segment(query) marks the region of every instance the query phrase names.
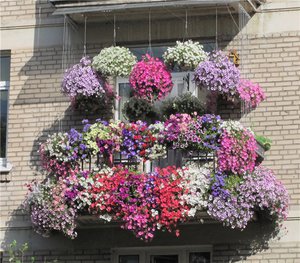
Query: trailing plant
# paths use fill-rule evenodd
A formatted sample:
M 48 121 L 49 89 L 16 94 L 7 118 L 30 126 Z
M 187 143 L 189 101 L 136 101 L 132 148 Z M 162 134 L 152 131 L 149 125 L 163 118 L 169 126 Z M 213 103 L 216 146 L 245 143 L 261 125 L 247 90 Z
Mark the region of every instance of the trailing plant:
M 198 115 L 202 115 L 205 111 L 203 106 L 200 100 L 189 92 L 187 92 L 177 97 L 171 98 L 165 101 L 164 102 L 162 108 L 163 117 L 168 118 L 173 114 L 179 113 L 183 113 L 191 115 L 195 113 L 195 111 Z
M 270 150 L 272 144 L 272 140 L 264 136 L 255 134 L 255 138 L 256 140 L 264 149 L 266 151 Z
M 109 88 L 105 81 L 91 66 L 91 60 L 87 57 L 83 57 L 79 63 L 66 70 L 63 79 L 61 87 L 63 93 L 69 97 L 71 101 L 74 108 L 86 111 L 97 110 L 100 108 L 102 108 L 106 97 L 106 93 L 109 93 Z
M 147 54 L 134 67 L 130 75 L 129 81 L 132 88 L 135 96 L 146 100 L 152 103 L 156 100 L 160 100 L 170 93 L 173 87 L 171 75 L 164 64 L 158 59 L 151 56 Z
M 220 146 L 217 152 L 217 158 L 218 168 L 220 171 L 233 173 L 236 174 L 243 174 L 246 172 L 252 172 L 255 166 L 255 161 L 257 156 L 256 152 L 257 148 L 256 141 L 252 131 L 243 127 L 239 122 L 235 121 L 227 121 L 222 124 L 223 131 L 220 140 Z
M 150 104 L 147 100 L 141 99 L 135 97 L 131 97 L 128 102 L 125 103 L 123 109 L 123 113 L 128 121 L 133 122 L 135 122 L 139 120 L 142 120 L 148 123 L 148 124 L 153 123 L 158 120 L 160 119 L 159 113 L 157 111 L 152 104 Z
M 265 93 L 259 85 L 260 84 L 255 84 L 250 81 L 251 80 L 241 79 L 238 86 L 237 90 L 240 98 L 244 101 L 252 108 L 256 108 L 260 103 L 266 99 Z
M 112 76 L 116 77 L 119 76 L 124 77 L 128 77 L 133 67 L 136 63 L 136 58 L 128 48 L 125 47 L 113 46 L 106 48 L 102 49 L 98 55 L 93 58 L 93 67 L 99 72 L 105 76 Z
M 205 61 L 199 64 L 195 71 L 194 76 L 194 80 L 200 88 L 205 88 L 209 90 L 225 96 L 229 98 L 233 98 L 236 93 L 240 78 L 240 73 L 239 69 L 235 66 L 223 52 L 219 51 L 214 51 L 209 54 L 208 60 Z
M 198 65 L 199 63 L 203 61 L 207 58 L 207 53 L 203 50 L 203 46 L 198 42 L 194 42 L 191 40 L 189 40 L 184 42 L 176 41 L 176 45 L 173 47 L 169 47 L 165 53 L 163 55 L 164 61 L 166 65 L 172 69 L 176 68 L 177 67 L 182 71 L 194 70 Z

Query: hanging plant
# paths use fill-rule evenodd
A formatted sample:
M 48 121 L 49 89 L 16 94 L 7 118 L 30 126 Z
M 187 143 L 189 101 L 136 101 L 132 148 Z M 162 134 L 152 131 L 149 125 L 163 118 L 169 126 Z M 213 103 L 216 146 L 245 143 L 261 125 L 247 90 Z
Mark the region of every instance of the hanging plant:
M 221 126 L 223 130 L 220 139 L 220 146 L 217 152 L 218 169 L 223 172 L 229 172 L 235 174 L 243 174 L 246 172 L 252 172 L 255 166 L 255 161 L 257 156 L 256 152 L 257 146 L 255 138 L 253 132 L 249 129 L 244 128 L 238 121 L 224 121 Z
M 123 109 L 123 113 L 130 122 L 135 122 L 139 120 L 146 121 L 144 122 L 151 123 L 156 123 L 154 122 L 160 119 L 159 113 L 155 110 L 155 109 L 152 104 L 151 104 L 147 101 L 143 99 L 135 98 L 137 97 L 131 97 L 129 101 L 125 103 Z
M 165 118 L 169 118 L 171 115 L 175 115 L 177 113 L 185 113 L 190 115 L 196 112 L 199 115 L 203 114 L 205 111 L 203 106 L 199 98 L 193 95 L 189 92 L 187 92 L 177 97 L 171 98 L 165 101 L 162 107 L 162 113 Z
M 103 106 L 106 96 L 106 91 L 108 87 L 104 80 L 97 73 L 91 66 L 91 60 L 87 57 L 83 57 L 80 61 L 80 63 L 74 65 L 65 72 L 62 83 L 61 88 L 63 93 L 69 97 L 75 109 L 80 109 L 86 111 L 93 111 Z
M 136 97 L 144 99 L 150 102 L 154 102 L 156 100 L 160 100 L 170 93 L 173 87 L 171 75 L 164 64 L 158 59 L 154 58 L 147 54 L 142 60 L 135 65 L 130 75 L 130 84 L 133 90 Z
M 106 48 L 102 49 L 98 55 L 93 58 L 93 67 L 99 72 L 105 76 L 111 76 L 115 77 L 119 76 L 124 77 L 128 77 L 133 67 L 136 63 L 136 58 L 128 48 L 124 47 L 113 46 Z
M 165 53 L 163 55 L 164 61 L 166 65 L 172 69 L 176 68 L 177 66 L 180 71 L 186 71 L 193 70 L 197 67 L 200 62 L 204 61 L 207 57 L 207 53 L 203 50 L 203 46 L 198 42 L 194 42 L 191 40 L 190 40 L 183 42 L 177 41 L 175 46 L 173 47 L 169 47 Z
M 240 77 L 240 72 L 238 69 L 229 59 L 223 52 L 219 51 L 214 51 L 209 54 L 208 60 L 205 61 L 199 64 L 195 71 L 194 76 L 194 80 L 199 87 L 205 88 L 211 91 L 216 92 L 216 94 L 221 94 L 232 98 L 237 92 L 237 88 L 239 83 Z
M 243 79 L 241 79 L 238 86 L 237 90 L 241 99 L 247 103 L 250 107 L 254 109 L 255 108 L 263 101 L 264 101 L 266 97 L 264 92 L 261 87 L 257 84 L 254 83 L 249 80 Z

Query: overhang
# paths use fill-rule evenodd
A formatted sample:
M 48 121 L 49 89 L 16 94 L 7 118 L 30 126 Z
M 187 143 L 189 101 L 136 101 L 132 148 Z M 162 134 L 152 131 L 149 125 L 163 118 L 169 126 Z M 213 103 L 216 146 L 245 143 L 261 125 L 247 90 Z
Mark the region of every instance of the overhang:
M 112 0 L 109 1 L 105 0 L 68 0 L 70 1 L 62 0 L 49 0 L 55 7 L 54 15 L 69 15 L 76 14 L 103 13 L 126 12 L 131 11 L 154 10 L 158 10 L 162 8 L 167 8 L 172 9 L 202 7 L 206 8 L 210 7 L 221 6 L 232 6 L 237 4 L 241 4 L 248 13 L 252 13 L 256 11 L 256 8 L 260 5 L 262 1 L 252 0 L 210 0 L 212 1 L 204 0 L 154 0 L 150 1 L 140 0 L 126 0 L 122 1 Z

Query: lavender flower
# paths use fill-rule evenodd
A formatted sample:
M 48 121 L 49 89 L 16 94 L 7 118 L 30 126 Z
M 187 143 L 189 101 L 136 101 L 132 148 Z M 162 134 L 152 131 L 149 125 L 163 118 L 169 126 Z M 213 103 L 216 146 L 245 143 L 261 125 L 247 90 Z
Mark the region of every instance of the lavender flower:
M 76 64 L 66 71 L 63 79 L 62 86 L 62 92 L 68 96 L 73 99 L 79 96 L 89 97 L 94 96 L 99 97 L 103 97 L 105 91 L 104 86 L 104 82 L 96 72 L 91 66 L 91 61 L 88 57 L 84 57 L 80 60 L 80 64 Z
M 224 53 L 220 51 L 214 51 L 209 54 L 209 59 L 199 64 L 195 71 L 194 80 L 198 86 L 206 88 L 209 90 L 225 95 L 234 96 L 237 91 L 237 86 L 239 82 L 240 76 L 240 72 Z

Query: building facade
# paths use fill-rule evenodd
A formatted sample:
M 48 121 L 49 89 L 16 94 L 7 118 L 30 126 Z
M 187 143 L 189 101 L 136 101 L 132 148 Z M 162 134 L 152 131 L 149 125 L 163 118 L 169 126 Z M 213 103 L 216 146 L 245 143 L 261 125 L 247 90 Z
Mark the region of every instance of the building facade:
M 300 1 L 158 1 L 68 1 L 24 0 L 20 1 L 2 0 L 0 4 L 1 10 L 1 84 L 0 88 L 1 108 L 0 221 L 1 250 L 5 251 L 5 246 L 15 240 L 21 243 L 28 242 L 30 249 L 28 256 L 34 256 L 39 263 L 56 259 L 60 262 L 123 262 L 147 262 L 191 262 L 193 256 L 214 262 L 300 262 L 300 52 Z M 199 40 L 208 50 L 219 48 L 227 50 L 236 49 L 240 55 L 242 75 L 262 85 L 268 98 L 256 109 L 249 113 L 242 109 L 234 110 L 228 105 L 222 105 L 221 111 L 222 115 L 238 118 L 256 132 L 268 137 L 273 141 L 272 149 L 265 154 L 264 165 L 271 168 L 288 189 L 290 197 L 289 215 L 278 240 L 272 236 L 270 223 L 253 221 L 244 231 L 232 230 L 210 220 L 203 223 L 191 222 L 181 226 L 181 236 L 177 238 L 166 233 L 160 233 L 150 244 L 139 241 L 130 233 L 121 229 L 116 225 L 103 225 L 87 219 L 80 222 L 77 239 L 71 241 L 58 233 L 45 239 L 32 231 L 29 217 L 20 209 L 27 189 L 25 183 L 42 177 L 37 149 L 50 133 L 68 130 L 81 124 L 81 120 L 87 116 L 72 111 L 69 101 L 61 94 L 60 87 L 64 70 L 72 64 L 76 63 L 85 52 L 92 57 L 104 47 L 114 44 L 128 46 L 138 54 L 151 50 L 159 55 L 165 47 L 183 39 Z M 123 79 L 110 79 L 117 91 L 122 92 Z M 113 110 L 106 110 L 100 116 L 107 119 L 115 117 Z M 8 259 L 5 252 L 1 259 L 6 263 Z M 163 255 L 169 255 L 169 261 L 164 261 Z

